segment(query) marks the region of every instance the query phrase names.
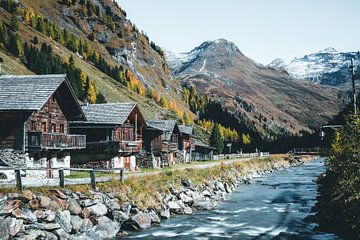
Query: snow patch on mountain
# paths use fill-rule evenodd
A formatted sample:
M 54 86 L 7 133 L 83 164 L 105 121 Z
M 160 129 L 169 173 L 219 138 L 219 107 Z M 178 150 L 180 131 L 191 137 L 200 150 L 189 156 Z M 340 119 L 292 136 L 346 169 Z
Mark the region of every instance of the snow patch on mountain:
M 311 82 L 319 84 L 335 86 L 343 84 L 349 82 L 350 76 L 348 67 L 350 62 L 351 58 L 355 58 L 355 65 L 360 67 L 360 61 L 359 63 L 360 56 L 360 52 L 338 52 L 335 48 L 329 47 L 321 51 L 311 54 L 305 55 L 304 57 L 298 58 L 293 59 L 290 63 L 286 64 L 280 59 L 276 59 L 267 66 L 274 67 L 283 69 L 287 71 L 292 77 L 303 80 L 307 80 Z

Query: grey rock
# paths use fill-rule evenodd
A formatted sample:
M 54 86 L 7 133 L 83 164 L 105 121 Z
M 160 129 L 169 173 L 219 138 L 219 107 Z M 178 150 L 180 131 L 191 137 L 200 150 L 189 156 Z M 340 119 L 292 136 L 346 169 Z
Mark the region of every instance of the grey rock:
M 161 220 L 159 216 L 155 211 L 152 210 L 148 213 L 149 217 L 150 215 L 151 223 L 156 225 L 160 224 Z
M 116 235 L 120 229 L 120 225 L 112 220 L 105 216 L 103 216 L 98 219 L 98 225 L 95 226 L 94 229 L 100 236 L 103 239 L 108 239 L 116 237 Z
M 107 207 L 112 210 L 120 210 L 121 208 L 118 200 L 113 199 L 113 200 L 110 201 L 110 203 L 108 203 Z
M 150 228 L 151 226 L 151 219 L 149 215 L 145 213 L 141 212 L 133 216 L 124 222 L 121 226 L 121 227 L 123 230 L 136 231 Z
M 219 181 L 216 181 L 215 184 L 215 189 L 218 190 L 225 191 L 225 188 L 223 183 Z
M 83 199 L 85 200 L 80 200 L 79 203 L 82 207 L 89 207 L 97 204 L 97 202 L 91 199 Z
M 181 184 L 185 187 L 191 188 L 192 187 L 192 183 L 191 180 L 183 179 L 181 180 Z
M 83 219 L 81 218 L 77 215 L 72 215 L 71 217 L 71 221 L 72 231 L 76 233 L 77 232 L 79 232 L 83 225 Z
M 216 208 L 217 204 L 213 201 L 209 200 L 205 200 L 201 201 L 197 201 L 193 203 L 192 207 L 193 207 L 199 210 L 214 210 L 212 209 Z
M 192 204 L 193 202 L 193 198 L 189 196 L 184 193 L 180 193 L 179 198 L 183 203 L 188 204 Z
M 56 216 L 56 212 L 55 212 L 51 210 L 46 210 L 45 213 L 45 221 L 47 222 L 51 222 L 55 221 Z
M 0 230 L 1 228 L 0 235 L 0 239 L 8 239 L 10 238 L 10 234 L 9 223 L 10 219 L 9 218 L 1 217 L 0 218 Z
M 231 193 L 232 191 L 232 187 L 227 183 L 225 183 L 224 186 L 225 190 L 227 193 Z
M 22 239 L 25 240 L 31 240 L 45 238 L 47 235 L 45 231 L 34 229 L 32 229 L 28 231 L 27 230 L 26 235 L 22 236 Z
M 60 225 L 62 229 L 68 233 L 70 233 L 72 229 L 71 222 L 71 215 L 68 209 L 64 211 L 57 211 L 56 213 L 56 217 L 55 221 Z
M 121 223 L 129 218 L 129 217 L 130 216 L 125 213 L 121 211 L 115 210 L 113 210 L 112 213 L 113 220 L 117 222 Z
M 80 233 L 73 235 L 71 235 L 69 239 L 72 240 L 102 240 L 101 236 L 96 231 L 92 230 L 88 231 L 85 231 L 87 232 Z
M 168 207 L 171 213 L 172 212 L 177 212 L 181 211 L 181 207 L 178 203 L 178 201 L 172 201 L 168 202 Z
M 93 224 L 89 218 L 84 218 L 86 219 L 83 219 L 82 225 L 80 230 L 81 232 L 85 232 L 93 228 Z
M 206 197 L 210 197 L 212 195 L 209 190 L 205 190 L 201 193 Z
M 52 232 L 58 237 L 59 240 L 66 240 L 70 239 L 70 234 L 69 234 L 66 232 L 61 228 L 59 229 L 58 229 Z
M 71 199 L 67 202 L 69 203 L 68 207 L 68 211 L 69 210 L 71 214 L 77 215 L 81 213 L 82 209 L 81 207 L 75 199 Z
M 103 216 L 108 213 L 106 212 L 108 211 L 106 206 L 105 205 L 101 203 L 96 203 L 98 204 L 88 207 L 89 210 L 91 215 L 99 216 Z
M 61 228 L 60 224 L 56 223 L 38 223 L 31 225 L 36 229 L 48 231 L 50 231 L 54 230 L 59 229 Z
M 27 222 L 35 223 L 37 221 L 37 217 L 35 215 L 31 210 L 27 209 L 17 209 L 12 212 L 12 214 L 13 216 L 18 219 L 22 219 L 26 221 Z
M 121 205 L 121 212 L 122 210 L 125 214 L 129 215 L 130 213 L 130 211 L 132 207 L 130 203 L 127 202 Z
M 164 219 L 169 219 L 170 217 L 170 212 L 168 208 L 161 210 L 160 215 L 161 218 Z
M 183 214 L 190 215 L 194 212 L 193 211 L 192 208 L 188 207 L 185 207 L 183 211 L 185 213 Z
M 49 197 L 40 195 L 40 197 L 38 194 L 37 199 L 39 199 L 40 205 L 40 207 L 45 208 L 49 207 L 51 200 Z
M 34 213 L 38 221 L 44 220 L 46 216 L 44 211 L 42 210 L 38 210 L 34 211 Z

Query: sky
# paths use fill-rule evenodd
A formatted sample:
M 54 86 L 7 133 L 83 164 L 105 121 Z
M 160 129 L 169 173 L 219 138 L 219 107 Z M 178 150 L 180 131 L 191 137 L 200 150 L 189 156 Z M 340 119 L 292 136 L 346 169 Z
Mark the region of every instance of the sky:
M 117 0 L 119 4 L 127 13 L 128 18 L 153 41 L 159 46 L 176 53 L 187 52 L 205 41 L 223 38 L 235 43 L 244 54 L 260 63 L 267 64 L 276 58 L 281 58 L 287 62 L 296 57 L 301 57 L 307 54 L 319 51 L 331 46 L 340 51 L 358 51 L 360 47 L 360 0 L 221 0 Z

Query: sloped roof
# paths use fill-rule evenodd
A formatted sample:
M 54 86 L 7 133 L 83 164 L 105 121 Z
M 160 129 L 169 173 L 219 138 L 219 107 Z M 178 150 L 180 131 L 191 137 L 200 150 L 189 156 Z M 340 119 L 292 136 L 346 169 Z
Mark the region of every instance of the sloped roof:
M 174 120 L 149 120 L 151 121 L 147 121 L 147 125 L 150 127 L 166 132 L 172 132 L 176 124 L 176 121 Z
M 147 126 L 161 131 L 165 133 L 165 139 L 163 140 L 169 141 L 171 138 L 171 136 L 175 128 L 178 128 L 178 126 L 175 120 L 149 120 L 151 121 L 147 121 Z
M 50 97 L 56 90 L 66 79 L 66 75 L 55 74 L 53 75 L 8 75 L 0 76 L 0 111 L 17 110 L 24 110 L 33 111 L 40 110 Z
M 110 124 L 119 125 L 124 124 L 126 120 L 133 110 L 138 104 L 134 102 L 130 102 L 128 103 L 116 103 L 96 104 L 92 104 L 82 107 L 84 113 L 87 119 L 86 123 L 95 124 Z
M 179 129 L 182 134 L 185 134 L 191 136 L 193 133 L 193 126 L 189 125 L 178 125 Z
M 78 101 L 70 84 L 67 80 L 65 74 L 50 74 L 46 75 L 6 75 L 0 76 L 0 112 L 17 111 L 26 111 L 30 112 L 35 111 L 40 111 L 54 93 L 63 112 L 68 120 L 79 120 L 83 121 L 86 120 Z

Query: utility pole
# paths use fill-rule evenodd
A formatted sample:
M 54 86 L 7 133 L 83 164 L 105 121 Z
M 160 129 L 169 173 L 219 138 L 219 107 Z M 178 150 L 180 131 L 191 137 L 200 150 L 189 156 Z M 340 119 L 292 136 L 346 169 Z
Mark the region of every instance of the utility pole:
M 352 83 L 352 87 L 353 101 L 352 99 L 353 103 L 353 111 L 355 116 L 357 114 L 356 97 L 355 80 L 355 67 L 354 60 L 352 57 L 351 62 L 349 68 L 351 72 Z

